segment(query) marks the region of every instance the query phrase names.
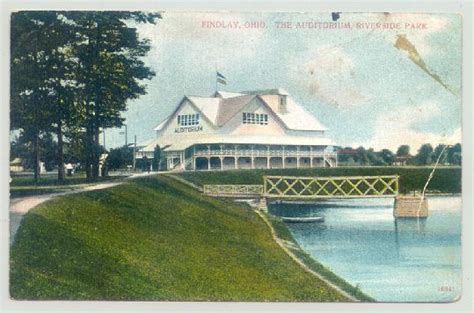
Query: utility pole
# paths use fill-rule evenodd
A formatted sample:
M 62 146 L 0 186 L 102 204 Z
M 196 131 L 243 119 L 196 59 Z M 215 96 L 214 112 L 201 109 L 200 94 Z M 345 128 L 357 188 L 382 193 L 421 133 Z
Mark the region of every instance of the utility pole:
M 135 172 L 136 168 L 136 134 L 134 137 L 134 141 L 133 156 L 133 169 Z
M 127 124 L 124 124 L 125 128 L 125 145 L 127 148 L 128 144 L 128 137 L 127 128 Z
M 106 140 L 105 133 L 105 129 L 104 127 L 102 131 L 103 133 L 103 145 L 105 151 L 106 149 Z

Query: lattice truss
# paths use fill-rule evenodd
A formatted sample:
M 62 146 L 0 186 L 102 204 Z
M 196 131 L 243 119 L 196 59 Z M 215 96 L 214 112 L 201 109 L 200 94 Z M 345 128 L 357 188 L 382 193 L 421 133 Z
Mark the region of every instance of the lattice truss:
M 302 177 L 280 176 L 264 176 L 264 196 L 268 197 L 303 198 L 319 198 L 328 197 L 332 198 L 339 197 L 343 198 L 360 197 L 370 197 L 393 196 L 398 195 L 399 182 L 399 176 L 362 176 L 340 177 Z
M 209 194 L 220 194 L 224 195 L 229 194 L 229 195 L 236 194 L 262 194 L 263 190 L 263 185 L 204 185 L 204 193 Z

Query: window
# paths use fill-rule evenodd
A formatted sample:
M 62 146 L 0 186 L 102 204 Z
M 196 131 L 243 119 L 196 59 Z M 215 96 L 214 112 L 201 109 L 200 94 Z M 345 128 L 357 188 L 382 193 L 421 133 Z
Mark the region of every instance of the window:
M 264 125 L 268 125 L 268 114 L 250 113 L 244 112 L 242 116 L 242 123 L 245 124 L 253 124 Z
M 199 119 L 200 115 L 198 114 L 187 114 L 183 115 L 178 115 L 177 118 L 177 122 L 179 126 L 190 126 L 199 125 Z

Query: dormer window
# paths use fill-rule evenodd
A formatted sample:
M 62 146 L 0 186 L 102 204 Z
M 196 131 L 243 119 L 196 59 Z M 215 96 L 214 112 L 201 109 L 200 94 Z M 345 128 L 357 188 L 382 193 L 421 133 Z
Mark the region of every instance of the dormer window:
M 253 124 L 264 125 L 268 125 L 268 114 L 250 113 L 244 112 L 242 118 L 243 125 L 244 124 Z
M 180 126 L 190 126 L 199 125 L 199 121 L 200 115 L 198 114 L 187 114 L 183 115 L 178 115 L 177 118 L 177 124 Z

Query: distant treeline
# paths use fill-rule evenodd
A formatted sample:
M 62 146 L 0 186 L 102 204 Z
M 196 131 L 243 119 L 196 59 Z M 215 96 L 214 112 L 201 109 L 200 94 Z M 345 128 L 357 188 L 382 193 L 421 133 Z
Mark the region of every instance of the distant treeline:
M 366 167 L 344 167 L 330 168 L 284 169 L 256 170 L 238 170 L 221 172 L 217 171 L 187 172 L 179 174 L 184 178 L 196 184 L 201 186 L 205 184 L 262 184 L 264 175 L 314 176 L 365 176 L 396 175 L 400 175 L 399 186 L 400 193 L 409 193 L 422 190 L 432 170 L 432 167 L 373 167 L 368 166 Z M 462 185 L 461 175 L 462 171 L 460 167 L 449 166 L 437 168 L 428 187 L 428 192 L 437 193 L 461 193 Z
M 461 159 L 462 150 L 461 143 L 447 146 L 439 143 L 435 148 L 430 144 L 423 144 L 418 150 L 415 155 L 410 154 L 410 145 L 401 145 L 395 153 L 388 149 L 384 149 L 377 151 L 371 148 L 367 149 L 361 146 L 356 149 L 349 147 L 344 147 L 336 146 L 335 148 L 338 153 L 338 161 L 345 165 L 373 165 L 377 166 L 390 165 L 430 165 L 436 163 L 439 157 L 439 164 L 450 165 L 461 165 L 462 157 Z

